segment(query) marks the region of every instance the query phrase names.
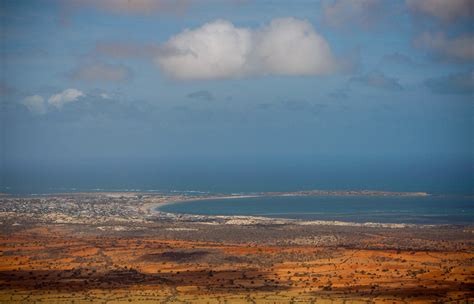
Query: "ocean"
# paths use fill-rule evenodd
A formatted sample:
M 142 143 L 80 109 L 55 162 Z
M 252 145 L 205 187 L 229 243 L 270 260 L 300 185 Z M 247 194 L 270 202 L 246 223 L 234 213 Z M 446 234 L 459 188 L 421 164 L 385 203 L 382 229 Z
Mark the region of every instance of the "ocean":
M 377 196 L 270 196 L 246 198 L 216 199 L 181 202 L 166 205 L 159 208 L 160 211 L 175 213 L 183 213 L 199 215 L 238 215 L 309 220 L 337 221 L 363 223 L 369 222 L 376 223 L 397 223 L 437 225 L 441 224 L 470 225 L 474 224 L 474 197 L 460 196 L 441 196 L 436 195 L 427 197 Z
M 65 160 L 29 160 L 4 162 L 0 171 L 0 192 L 15 194 L 43 194 L 63 192 L 102 191 L 154 191 L 158 192 L 193 191 L 224 194 L 275 191 L 286 192 L 319 189 L 324 190 L 365 190 L 428 192 L 434 194 L 450 194 L 474 195 L 474 184 L 472 163 L 468 160 L 429 158 L 387 158 L 383 159 L 367 157 L 315 157 L 239 157 L 231 158 L 208 157 L 149 159 L 90 159 L 69 161 Z

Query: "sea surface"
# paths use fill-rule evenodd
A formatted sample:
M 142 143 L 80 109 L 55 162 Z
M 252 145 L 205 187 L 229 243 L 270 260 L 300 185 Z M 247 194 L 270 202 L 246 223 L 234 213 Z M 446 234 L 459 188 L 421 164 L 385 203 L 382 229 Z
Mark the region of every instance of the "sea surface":
M 473 165 L 471 161 L 454 158 L 386 158 L 382 159 L 370 157 L 245 157 L 223 158 L 215 157 L 163 159 L 86 159 L 70 161 L 60 160 L 39 161 L 29 160 L 0 162 L 0 191 L 12 194 L 45 194 L 63 192 L 104 191 L 130 191 L 211 193 L 288 192 L 318 189 L 325 190 L 366 190 L 425 192 L 436 194 L 474 195 Z
M 247 198 L 215 199 L 181 202 L 170 204 L 159 208 L 160 211 L 175 213 L 182 213 L 200 215 L 239 215 L 311 220 L 337 221 L 363 223 L 369 222 L 378 223 L 436 224 L 474 225 L 474 198 L 467 196 L 450 196 L 434 195 L 425 197 L 416 197 L 358 196 L 271 196 Z

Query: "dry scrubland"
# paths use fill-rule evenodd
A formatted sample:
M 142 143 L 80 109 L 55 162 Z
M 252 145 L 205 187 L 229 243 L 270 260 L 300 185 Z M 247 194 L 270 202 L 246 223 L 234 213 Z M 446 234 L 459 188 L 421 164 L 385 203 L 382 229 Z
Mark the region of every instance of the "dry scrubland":
M 0 250 L 0 302 L 41 302 L 45 303 L 98 302 L 229 303 L 324 303 L 333 300 L 365 303 L 369 301 L 393 303 L 412 302 L 474 302 L 474 269 L 473 230 L 469 227 L 384 228 L 368 227 L 342 227 L 323 225 L 300 225 L 293 223 L 268 222 L 237 225 L 202 219 L 172 219 L 168 216 L 155 215 L 147 208 L 153 203 L 170 201 L 178 197 L 83 194 L 71 196 L 58 196 L 45 199 L 16 199 L 2 198 Z M 123 210 L 112 211 L 114 204 L 123 205 Z

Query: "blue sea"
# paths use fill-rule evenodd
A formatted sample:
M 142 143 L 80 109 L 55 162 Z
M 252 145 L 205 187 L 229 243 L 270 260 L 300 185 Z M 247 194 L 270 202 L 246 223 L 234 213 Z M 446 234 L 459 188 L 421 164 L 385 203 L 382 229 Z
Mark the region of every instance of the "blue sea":
M 294 219 L 354 222 L 359 223 L 373 222 L 378 223 L 438 224 L 470 225 L 474 224 L 474 198 L 463 196 L 440 196 L 436 195 L 427 197 L 347 196 L 272 196 L 245 198 L 216 199 L 181 202 L 160 207 L 159 210 L 166 212 L 202 215 L 239 215 Z
M 15 194 L 42 194 L 63 192 L 90 191 L 195 191 L 214 193 L 242 193 L 276 191 L 286 192 L 318 189 L 327 190 L 362 190 L 403 191 L 426 192 L 436 194 L 451 194 L 474 195 L 473 167 L 470 159 L 415 157 L 404 158 L 338 157 L 307 156 L 303 157 L 211 157 L 144 159 L 120 159 L 36 160 L 8 161 L 1 164 L 0 173 L 0 191 Z

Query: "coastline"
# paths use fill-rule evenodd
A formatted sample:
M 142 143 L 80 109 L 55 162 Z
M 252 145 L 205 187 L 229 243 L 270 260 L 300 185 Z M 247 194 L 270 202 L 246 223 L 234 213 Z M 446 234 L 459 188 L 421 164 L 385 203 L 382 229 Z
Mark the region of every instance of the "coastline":
M 285 192 L 265 192 L 254 194 L 224 195 L 215 195 L 200 197 L 193 197 L 185 199 L 175 200 L 169 200 L 165 202 L 147 206 L 149 212 L 160 217 L 182 221 L 201 222 L 240 225 L 270 225 L 275 224 L 282 225 L 286 224 L 301 225 L 330 226 L 364 227 L 375 228 L 390 228 L 394 229 L 401 228 L 429 228 L 438 227 L 461 226 L 465 227 L 468 225 L 444 224 L 425 224 L 403 223 L 365 222 L 361 222 L 330 220 L 309 220 L 250 215 L 200 215 L 185 213 L 179 213 L 165 212 L 159 209 L 170 204 L 198 202 L 205 200 L 224 200 L 248 198 L 275 197 L 298 197 L 303 196 L 307 197 L 318 196 L 359 196 L 382 197 L 392 196 L 415 197 L 426 197 L 432 195 L 425 192 L 395 192 L 364 190 L 337 191 L 317 190 L 309 191 Z
M 33 196 L 37 198 L 60 197 L 76 197 L 85 196 L 131 199 L 139 199 L 137 204 L 132 206 L 138 213 L 143 215 L 135 218 L 137 220 L 146 221 L 153 218 L 165 220 L 171 220 L 182 223 L 186 222 L 210 224 L 239 225 L 287 225 L 310 226 L 329 226 L 352 227 L 383 228 L 399 229 L 404 228 L 426 228 L 455 226 L 460 227 L 470 227 L 473 225 L 459 224 L 435 224 L 378 222 L 370 221 L 363 222 L 332 220 L 314 220 L 252 215 L 202 215 L 166 212 L 159 209 L 165 206 L 185 202 L 196 202 L 206 200 L 235 199 L 273 197 L 310 197 L 327 196 L 352 197 L 356 196 L 365 197 L 427 197 L 433 195 L 425 192 L 401 192 L 370 190 L 311 190 L 288 192 L 264 192 L 229 194 L 207 194 L 201 191 L 175 191 L 157 192 L 120 191 L 56 193 Z M 3 198 L 11 197 L 26 198 L 32 196 L 4 196 Z
M 149 298 L 150 303 L 169 302 L 170 296 L 180 302 L 206 302 L 219 303 L 224 298 L 246 303 L 250 293 L 258 302 L 269 303 L 312 302 L 316 299 L 367 302 L 375 300 L 393 302 L 395 298 L 424 301 L 438 299 L 449 300 L 472 299 L 472 261 L 474 257 L 474 227 L 395 225 L 390 224 L 284 220 L 258 217 L 224 216 L 188 216 L 154 211 L 156 207 L 183 201 L 225 197 L 236 199 L 243 195 L 196 195 L 127 193 L 123 192 L 103 193 L 62 194 L 37 197 L 2 197 L 0 207 L 1 248 L 0 269 L 0 281 L 5 287 L 0 293 L 0 301 L 42 300 L 76 302 L 134 302 Z
M 235 199 L 269 197 L 305 197 L 330 196 L 351 197 L 355 196 L 378 197 L 427 197 L 432 195 L 425 192 L 396 192 L 369 190 L 342 190 L 338 191 L 326 190 L 308 190 L 306 191 L 284 192 L 267 192 L 228 194 L 205 194 L 195 191 L 186 191 L 182 192 L 174 191 L 164 193 L 156 192 L 129 192 L 125 191 L 81 192 L 45 194 L 38 196 L 5 196 L 1 199 L 12 198 L 24 199 L 33 198 L 45 200 L 49 198 L 74 198 L 87 197 L 120 200 L 127 205 L 127 201 L 134 201 L 129 207 L 134 210 L 133 220 L 142 222 L 153 221 L 172 221 L 178 224 L 193 223 L 211 225 L 235 225 L 242 226 L 261 225 L 265 226 L 280 225 L 311 226 L 353 227 L 370 228 L 387 228 L 394 229 L 411 228 L 462 227 L 470 229 L 474 225 L 464 224 L 434 224 L 377 222 L 372 221 L 362 222 L 331 220 L 314 220 L 252 215 L 199 215 L 195 214 L 166 212 L 159 209 L 165 206 L 185 202 L 196 202 L 206 200 Z M 76 219 L 67 214 L 58 217 L 57 222 L 62 223 L 72 222 L 79 223 L 90 223 L 95 221 L 88 218 Z M 97 221 L 102 222 L 109 220 L 125 221 L 125 218 L 103 216 Z M 120 204 L 114 208 L 121 208 Z

